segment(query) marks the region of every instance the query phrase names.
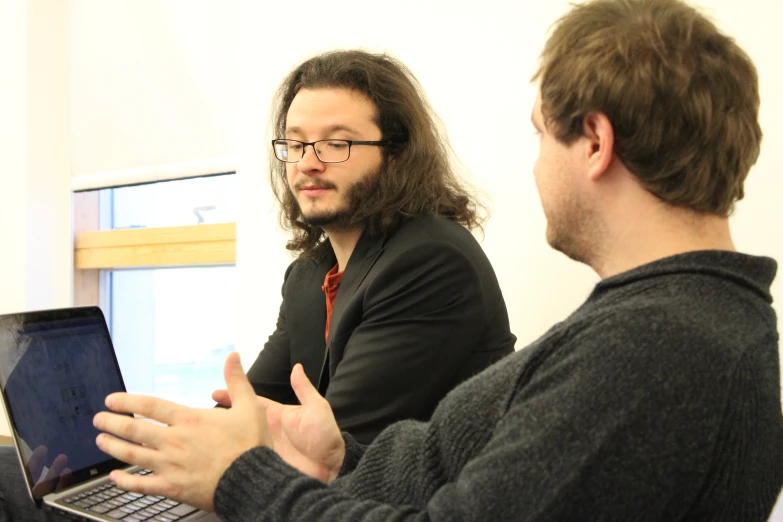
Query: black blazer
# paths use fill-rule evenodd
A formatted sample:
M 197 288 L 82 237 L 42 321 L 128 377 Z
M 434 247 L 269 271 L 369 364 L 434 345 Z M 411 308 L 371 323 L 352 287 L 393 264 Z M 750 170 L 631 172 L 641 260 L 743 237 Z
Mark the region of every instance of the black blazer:
M 476 239 L 464 227 L 443 218 L 412 218 L 390 237 L 378 238 L 363 233 L 347 263 L 334 304 L 328 339 L 325 343 L 326 304 L 322 287 L 326 274 L 337 264 L 332 250 L 322 260 L 300 259 L 288 266 L 282 290 L 283 297 L 276 328 L 247 374 L 257 394 L 288 404 L 299 403 L 289 383 L 291 368 L 301 362 L 309 379 L 329 401 L 340 428 L 364 444 L 372 441 L 387 425 L 402 419 L 428 420 L 436 405 L 453 387 L 513 351 L 515 336 L 510 332 L 507 311 L 494 271 Z

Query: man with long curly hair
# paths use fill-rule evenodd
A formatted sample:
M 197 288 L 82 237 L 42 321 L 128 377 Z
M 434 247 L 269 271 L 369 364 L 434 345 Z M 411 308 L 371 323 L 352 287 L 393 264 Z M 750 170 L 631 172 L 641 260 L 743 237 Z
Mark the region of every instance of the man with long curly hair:
M 277 327 L 247 374 L 258 394 L 285 404 L 298 404 L 288 378 L 295 363 L 301 363 L 307 376 L 331 404 L 340 428 L 367 444 L 390 423 L 407 418 L 428 420 L 435 406 L 453 387 L 513 351 L 515 337 L 511 334 L 505 304 L 492 267 L 470 230 L 481 226 L 481 206 L 456 174 L 454 157 L 415 78 L 403 64 L 387 55 L 358 51 L 333 51 L 311 58 L 295 68 L 281 84 L 274 102 L 271 182 L 280 206 L 281 225 L 292 234 L 287 247 L 298 256 L 286 272 Z

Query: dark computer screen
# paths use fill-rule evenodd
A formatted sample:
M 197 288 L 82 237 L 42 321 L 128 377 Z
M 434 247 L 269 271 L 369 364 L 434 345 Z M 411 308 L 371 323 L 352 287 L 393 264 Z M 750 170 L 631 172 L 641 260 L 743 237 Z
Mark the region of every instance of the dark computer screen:
M 94 442 L 98 432 L 92 425 L 94 414 L 105 409 L 104 400 L 108 394 L 125 389 L 103 317 L 97 308 L 93 312 L 75 313 L 71 310 L 21 314 L 0 317 L 0 379 L 13 429 L 18 440 L 26 473 L 35 497 L 40 498 L 61 483 L 63 470 L 68 474 L 67 480 L 80 481 L 100 468 L 114 468 L 120 464 L 99 450 Z

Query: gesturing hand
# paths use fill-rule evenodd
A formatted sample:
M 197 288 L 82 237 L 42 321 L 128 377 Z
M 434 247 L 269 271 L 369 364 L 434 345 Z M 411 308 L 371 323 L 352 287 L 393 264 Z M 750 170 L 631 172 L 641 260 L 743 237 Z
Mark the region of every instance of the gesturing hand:
M 234 352 L 227 356 L 224 373 L 232 408 L 193 409 L 155 398 L 118 393 L 107 396 L 106 406 L 117 412 L 136 413 L 167 425 L 163 426 L 126 416 L 105 412 L 98 413 L 94 419 L 95 426 L 104 432 L 97 437 L 96 442 L 101 450 L 122 461 L 153 470 L 154 474 L 146 476 L 132 475 L 120 470 L 111 472 L 111 478 L 121 489 L 154 495 L 163 495 L 208 510 L 212 510 L 214 493 L 220 478 L 233 461 L 246 451 L 261 445 L 272 447 L 264 412 L 241 366 L 238 354 Z
M 345 456 L 345 443 L 328 402 L 320 395 L 307 378 L 301 365 L 297 364 L 292 371 L 290 379 L 291 385 L 301 405 L 297 406 L 284 405 L 262 397 L 256 399 L 265 408 L 267 423 L 274 449 L 283 460 L 303 473 L 328 483 L 336 478 Z M 216 390 L 212 396 L 215 401 L 225 406 L 232 406 L 230 394 L 225 390 Z

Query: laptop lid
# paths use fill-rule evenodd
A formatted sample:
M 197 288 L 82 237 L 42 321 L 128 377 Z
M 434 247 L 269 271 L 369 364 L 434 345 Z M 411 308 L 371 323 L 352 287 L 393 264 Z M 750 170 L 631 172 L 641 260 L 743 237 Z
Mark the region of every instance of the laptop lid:
M 109 393 L 126 391 L 103 314 L 97 306 L 19 313 L 0 316 L 0 390 L 30 493 L 38 507 L 46 494 L 71 486 L 75 486 L 127 465 L 101 452 L 94 443 L 99 431 L 92 426 L 93 415 L 105 409 L 104 400 Z

